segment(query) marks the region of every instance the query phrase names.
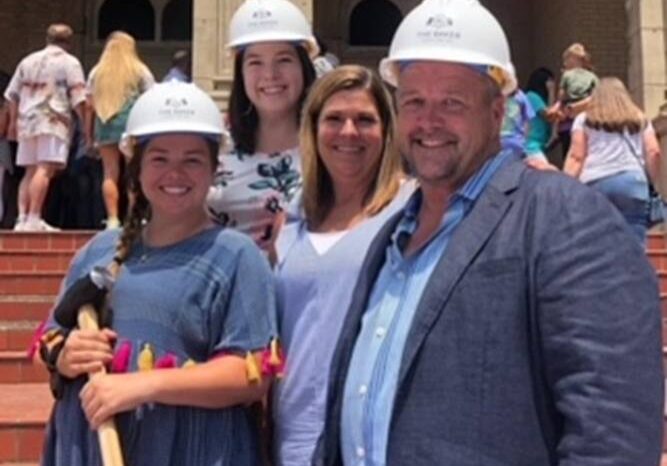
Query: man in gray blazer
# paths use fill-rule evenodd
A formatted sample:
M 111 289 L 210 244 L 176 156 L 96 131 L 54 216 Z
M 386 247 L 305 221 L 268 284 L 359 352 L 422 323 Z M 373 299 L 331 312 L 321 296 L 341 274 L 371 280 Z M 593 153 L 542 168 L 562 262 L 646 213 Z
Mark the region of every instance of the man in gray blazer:
M 493 16 L 475 0 L 426 0 L 406 17 L 395 34 L 389 57 L 380 64 L 383 78 L 397 87 L 399 145 L 421 187 L 402 211 L 384 227 L 369 251 L 334 357 L 329 388 L 327 421 L 314 458 L 314 465 L 433 466 L 657 466 L 661 452 L 663 388 L 659 299 L 656 276 L 622 218 L 602 196 L 562 174 L 529 169 L 516 153 L 501 148 L 499 135 L 504 109 L 504 96 L 515 88 L 506 36 Z

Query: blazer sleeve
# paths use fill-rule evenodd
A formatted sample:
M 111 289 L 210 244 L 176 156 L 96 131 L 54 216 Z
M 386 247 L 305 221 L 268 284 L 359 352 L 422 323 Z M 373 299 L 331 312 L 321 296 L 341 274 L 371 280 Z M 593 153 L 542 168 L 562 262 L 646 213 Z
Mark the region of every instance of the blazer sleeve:
M 577 186 L 552 204 L 555 216 L 550 223 L 535 265 L 536 301 L 543 375 L 560 419 L 556 453 L 559 466 L 654 466 L 659 463 L 662 440 L 663 381 L 661 353 L 661 317 L 657 277 L 638 241 L 631 236 L 623 220 L 603 196 L 587 188 Z

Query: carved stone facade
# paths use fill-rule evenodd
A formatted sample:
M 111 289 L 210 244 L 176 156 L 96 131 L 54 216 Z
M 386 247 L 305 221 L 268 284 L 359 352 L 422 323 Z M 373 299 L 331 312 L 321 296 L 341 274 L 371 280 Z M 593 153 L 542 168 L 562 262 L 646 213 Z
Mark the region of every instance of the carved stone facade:
M 145 16 L 144 31 L 150 38 L 139 41 L 140 53 L 158 78 L 167 70 L 173 50 L 192 47 L 194 79 L 224 105 L 231 76 L 231 57 L 225 48 L 228 21 L 241 0 L 58 0 L 31 0 L 29 9 L 22 0 L 0 0 L 0 39 L 4 45 L 0 60 L 0 68 L 10 73 L 24 55 L 43 46 L 45 29 L 50 22 L 64 21 L 72 25 L 76 34 L 74 53 L 79 56 L 87 70 L 96 62 L 103 45 L 101 34 L 116 21 L 135 21 L 129 26 L 137 28 L 137 18 Z M 533 68 L 544 65 L 559 72 L 561 51 L 572 42 L 581 41 L 591 50 L 598 74 L 618 76 L 627 82 L 634 96 L 650 115 L 656 115 L 666 98 L 667 82 L 667 51 L 665 34 L 667 10 L 667 0 L 481 0 L 499 19 L 509 36 L 514 61 L 522 83 Z M 293 0 L 312 19 L 316 33 L 344 63 L 357 62 L 373 67 L 386 52 L 387 39 L 400 18 L 418 4 L 420 0 Z M 193 35 L 191 40 L 168 36 L 175 26 Z M 108 14 L 115 8 L 131 8 L 137 10 L 132 14 L 121 15 L 121 20 Z M 192 23 L 187 23 L 187 14 L 177 17 L 181 24 L 168 24 L 175 12 L 191 11 Z

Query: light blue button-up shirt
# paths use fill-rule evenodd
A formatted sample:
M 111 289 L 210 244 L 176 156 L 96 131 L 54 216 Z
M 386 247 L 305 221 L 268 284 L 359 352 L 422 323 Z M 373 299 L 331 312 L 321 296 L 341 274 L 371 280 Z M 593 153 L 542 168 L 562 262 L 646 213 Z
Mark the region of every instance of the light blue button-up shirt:
M 402 249 L 417 228 L 417 219 L 422 200 L 421 191 L 416 192 L 407 204 L 403 217 L 398 224 L 386 252 L 386 261 L 375 282 L 354 349 L 345 384 L 341 423 L 341 447 L 345 466 L 385 466 L 389 430 L 403 351 L 417 306 L 430 276 L 445 250 L 453 232 L 470 210 L 490 179 L 511 152 L 503 151 L 488 161 L 454 194 L 437 231 L 421 249 L 409 257 L 403 257 Z

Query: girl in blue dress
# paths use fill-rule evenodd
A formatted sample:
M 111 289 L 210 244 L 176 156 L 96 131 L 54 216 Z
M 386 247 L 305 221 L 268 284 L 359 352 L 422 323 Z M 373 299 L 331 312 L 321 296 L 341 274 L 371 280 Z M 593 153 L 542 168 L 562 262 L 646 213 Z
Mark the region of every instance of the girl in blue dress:
M 273 288 L 267 261 L 248 237 L 215 225 L 205 211 L 205 198 L 215 170 L 217 150 L 222 132 L 220 116 L 215 103 L 193 84 L 170 82 L 156 85 L 140 97 L 130 113 L 124 151 L 129 153 L 128 168 L 133 205 L 124 228 L 100 232 L 77 254 L 65 281 L 63 290 L 86 279 L 94 268 L 110 264 L 116 282 L 106 296 L 106 303 L 112 311 L 112 325 L 100 331 L 65 329 L 51 316 L 41 339 L 41 353 L 55 375 L 58 399 L 48 426 L 42 465 L 57 466 L 93 466 L 103 464 L 95 430 L 114 415 L 126 464 L 134 466 L 196 465 L 207 466 L 253 466 L 260 463 L 258 428 L 249 406 L 263 398 L 272 374 L 278 365 L 275 337 Z M 109 373 L 88 379 L 87 375 L 105 367 Z M 54 313 L 72 296 L 65 291 Z

